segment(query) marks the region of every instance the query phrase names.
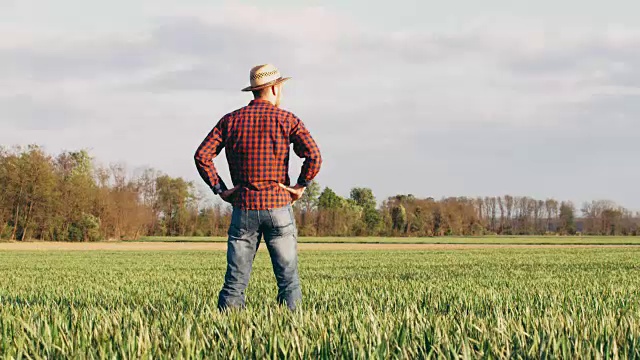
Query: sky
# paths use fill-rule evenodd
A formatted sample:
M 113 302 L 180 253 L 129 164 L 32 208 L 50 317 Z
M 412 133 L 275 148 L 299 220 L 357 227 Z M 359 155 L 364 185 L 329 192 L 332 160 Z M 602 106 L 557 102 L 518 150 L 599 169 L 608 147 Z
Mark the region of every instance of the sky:
M 239 91 L 248 84 L 248 69 L 257 64 L 272 63 L 293 79 L 285 85 L 283 107 L 300 116 L 322 149 L 324 164 L 317 181 L 346 197 L 353 186 L 371 187 L 379 200 L 401 193 L 422 197 L 515 195 L 570 200 L 578 205 L 587 200 L 607 199 L 640 211 L 640 50 L 640 1 L 545 0 L 365 1 L 223 1 L 113 0 L 106 2 L 79 0 L 0 0 L 0 145 L 40 144 L 49 152 L 86 149 L 102 164 L 125 163 L 131 169 L 149 166 L 203 185 L 192 160 L 196 148 L 222 115 L 247 104 L 251 95 Z M 224 180 L 230 182 L 224 157 L 215 160 Z M 301 162 L 294 159 L 290 173 L 296 179 Z

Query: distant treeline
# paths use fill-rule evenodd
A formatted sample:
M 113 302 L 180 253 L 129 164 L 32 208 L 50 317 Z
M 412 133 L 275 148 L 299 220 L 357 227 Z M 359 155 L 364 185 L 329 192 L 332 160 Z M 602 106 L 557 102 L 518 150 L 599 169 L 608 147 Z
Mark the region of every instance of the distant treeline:
M 129 178 L 123 165 L 97 167 L 87 151 L 65 152 L 54 156 L 46 153 L 39 147 L 33 145 L 25 148 L 0 149 L 0 238 L 13 240 L 92 241 L 107 239 L 135 239 L 141 236 L 225 236 L 230 220 L 230 205 L 213 203 L 199 193 L 193 183 L 180 178 L 174 178 L 153 169 L 146 169 Z M 583 204 L 579 212 L 571 202 L 551 199 L 537 200 L 527 197 L 506 196 L 478 198 L 459 197 L 439 199 L 422 199 L 409 195 L 398 195 L 388 198 L 379 207 L 373 192 L 366 188 L 353 188 L 347 199 L 338 195 L 328 187 L 322 189 L 315 181 L 295 207 L 300 236 L 446 236 L 580 234 L 591 235 L 639 235 L 640 215 L 608 201 L 595 201 Z

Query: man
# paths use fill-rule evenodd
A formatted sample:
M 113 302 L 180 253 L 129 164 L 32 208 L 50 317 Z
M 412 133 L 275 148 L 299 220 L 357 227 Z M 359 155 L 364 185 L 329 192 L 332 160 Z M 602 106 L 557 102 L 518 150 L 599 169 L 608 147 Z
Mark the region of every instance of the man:
M 195 164 L 203 179 L 218 196 L 233 205 L 231 224 L 228 232 L 227 269 L 223 287 L 219 294 L 218 307 L 223 310 L 230 308 L 245 308 L 245 290 L 248 284 L 253 261 L 262 237 L 267 245 L 278 287 L 277 301 L 293 310 L 302 298 L 297 266 L 297 230 L 291 204 L 302 196 L 305 188 L 319 172 L 322 160 L 318 147 L 301 120 L 290 112 L 280 109 L 283 83 L 291 78 L 283 78 L 273 64 L 255 66 L 250 72 L 250 85 L 242 91 L 253 91 L 254 99 L 249 105 L 224 116 L 203 141 L 195 153 Z M 234 187 L 228 190 L 218 175 L 212 160 L 224 147 Z M 300 175 L 292 188 L 288 174 L 290 146 L 292 142 L 295 154 L 305 159 Z

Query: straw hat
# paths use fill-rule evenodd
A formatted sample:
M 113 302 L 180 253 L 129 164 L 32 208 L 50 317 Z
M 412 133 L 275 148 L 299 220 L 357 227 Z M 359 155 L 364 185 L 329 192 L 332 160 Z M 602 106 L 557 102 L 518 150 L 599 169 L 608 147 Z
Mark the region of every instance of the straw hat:
M 290 79 L 290 77 L 282 77 L 278 69 L 274 65 L 270 64 L 266 64 L 264 65 L 259 65 L 252 68 L 250 72 L 250 86 L 247 87 L 241 90 L 244 91 L 250 91 L 259 90 L 268 87 L 276 85 Z

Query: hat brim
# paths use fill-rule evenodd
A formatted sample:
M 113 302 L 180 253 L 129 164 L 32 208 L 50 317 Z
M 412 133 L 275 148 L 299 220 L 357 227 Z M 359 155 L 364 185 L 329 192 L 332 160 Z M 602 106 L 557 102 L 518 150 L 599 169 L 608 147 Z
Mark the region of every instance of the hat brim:
M 277 85 L 291 79 L 291 77 L 281 77 L 268 83 L 253 87 L 251 86 L 250 86 L 243 89 L 241 90 L 245 92 L 250 91 L 254 91 Z

